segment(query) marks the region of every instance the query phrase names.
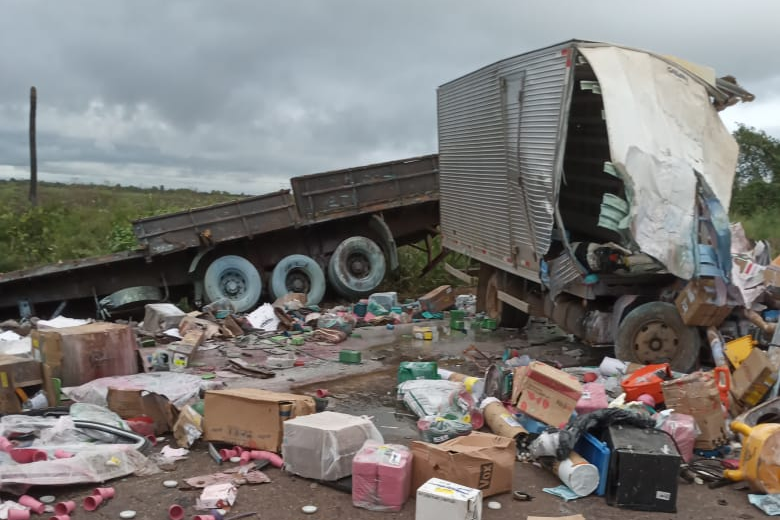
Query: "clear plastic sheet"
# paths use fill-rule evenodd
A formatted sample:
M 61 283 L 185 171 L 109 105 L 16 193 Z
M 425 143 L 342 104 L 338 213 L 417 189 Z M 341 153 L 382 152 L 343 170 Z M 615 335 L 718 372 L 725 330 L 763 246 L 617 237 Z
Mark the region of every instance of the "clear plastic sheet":
M 298 417 L 284 422 L 284 431 L 282 453 L 286 471 L 305 477 L 319 480 L 334 481 L 352 474 L 352 459 L 368 439 L 383 444 L 383 437 L 371 420 L 365 417 L 359 417 L 346 414 L 327 411 Z
M 109 387 L 125 390 L 142 390 L 166 396 L 178 409 L 197 400 L 201 390 L 211 389 L 211 384 L 197 376 L 183 373 L 163 372 L 154 372 L 129 375 L 100 378 L 80 386 L 63 388 L 62 392 L 74 401 L 107 407 L 107 395 Z

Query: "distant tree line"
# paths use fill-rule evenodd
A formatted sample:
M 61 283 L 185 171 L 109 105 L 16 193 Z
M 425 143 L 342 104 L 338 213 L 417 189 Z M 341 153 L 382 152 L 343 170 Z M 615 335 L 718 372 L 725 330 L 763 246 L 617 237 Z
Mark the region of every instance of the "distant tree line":
M 733 134 L 740 147 L 739 157 L 733 189 L 731 205 L 731 213 L 740 216 L 751 216 L 757 213 L 771 212 L 775 214 L 780 211 L 780 139 L 774 137 L 761 130 L 741 125 Z M 780 230 L 776 230 L 777 235 L 780 235 Z

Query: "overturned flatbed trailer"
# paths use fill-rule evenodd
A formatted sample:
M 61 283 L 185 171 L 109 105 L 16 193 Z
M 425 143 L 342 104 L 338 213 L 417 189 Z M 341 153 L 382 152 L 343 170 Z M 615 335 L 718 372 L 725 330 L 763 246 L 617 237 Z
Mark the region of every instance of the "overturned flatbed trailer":
M 291 178 L 292 189 L 135 221 L 132 225 L 140 246 L 136 250 L 98 257 L 65 261 L 36 268 L 0 274 L 0 316 L 11 317 L 32 313 L 47 316 L 65 302 L 79 302 L 85 309 L 111 311 L 152 299 L 183 295 L 198 303 L 228 297 L 239 310 L 247 310 L 263 298 L 271 299 L 289 291 L 306 292 L 311 303 L 319 302 L 327 286 L 345 297 L 354 298 L 372 291 L 388 272 L 398 268 L 397 246 L 419 241 L 436 232 L 438 221 L 438 155 L 429 155 Z

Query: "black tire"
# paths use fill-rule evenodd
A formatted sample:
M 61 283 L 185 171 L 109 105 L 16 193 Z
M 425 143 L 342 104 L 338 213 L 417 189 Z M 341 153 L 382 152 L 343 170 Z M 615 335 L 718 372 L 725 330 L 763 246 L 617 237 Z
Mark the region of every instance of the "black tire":
M 615 348 L 616 357 L 620 360 L 644 364 L 670 363 L 672 369 L 679 372 L 690 372 L 697 367 L 701 345 L 701 335 L 697 328 L 685 325 L 676 308 L 673 304 L 662 302 L 649 302 L 641 305 L 630 311 L 620 323 L 617 334 Z
M 373 240 L 360 236 L 355 236 L 342 241 L 331 256 L 328 267 L 328 279 L 333 289 L 345 298 L 356 300 L 369 295 L 380 285 L 386 274 L 386 263 L 383 251 Z
M 490 319 L 495 319 L 500 326 L 510 328 L 516 328 L 520 329 L 526 326 L 529 320 L 529 315 L 522 311 L 505 303 L 498 299 L 498 292 L 503 286 L 502 281 L 504 276 L 502 272 L 483 263 L 480 270 L 477 294 L 477 310 L 485 313 Z
M 262 292 L 262 281 L 260 275 L 254 265 L 243 257 L 232 255 L 227 255 L 216 259 L 208 267 L 204 276 L 204 289 L 207 299 L 212 302 L 224 297 L 231 300 L 237 312 L 244 312 L 254 307 L 258 301 Z
M 301 254 L 294 254 L 283 258 L 274 268 L 271 278 L 271 291 L 276 299 L 292 292 L 307 294 L 307 304 L 317 304 L 321 302 L 326 290 L 326 281 L 324 272 L 313 258 Z

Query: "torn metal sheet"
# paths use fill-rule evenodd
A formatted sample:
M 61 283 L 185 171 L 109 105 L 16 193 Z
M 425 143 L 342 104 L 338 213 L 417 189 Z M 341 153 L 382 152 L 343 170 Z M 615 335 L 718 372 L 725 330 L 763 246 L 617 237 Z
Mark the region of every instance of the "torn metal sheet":
M 581 46 L 580 50 L 594 70 L 600 86 L 606 114 L 612 164 L 624 182 L 630 203 L 631 234 L 641 251 L 659 260 L 672 273 L 684 279 L 693 278 L 697 269 L 696 232 L 697 171 L 726 210 L 729 206 L 739 147 L 719 117 L 711 101 L 711 84 L 694 73 L 695 68 L 684 66 L 650 53 L 613 46 Z

